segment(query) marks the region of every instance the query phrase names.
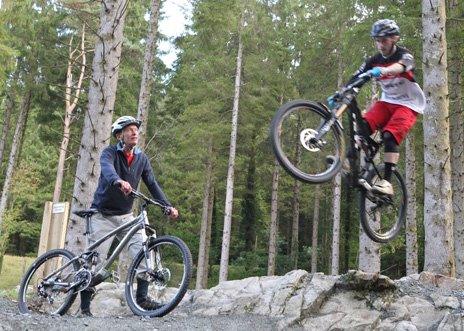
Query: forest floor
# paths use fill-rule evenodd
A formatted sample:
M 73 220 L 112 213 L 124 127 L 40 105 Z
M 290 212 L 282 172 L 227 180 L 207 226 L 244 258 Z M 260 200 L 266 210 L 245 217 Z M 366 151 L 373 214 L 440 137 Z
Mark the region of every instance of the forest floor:
M 262 330 L 277 330 L 276 324 L 277 320 L 269 317 L 257 315 L 224 315 L 208 317 L 192 315 L 185 311 L 162 317 L 149 319 L 137 317 L 138 316 L 120 318 L 108 317 L 103 318 L 91 317 L 63 316 L 21 315 L 18 310 L 17 303 L 10 299 L 4 297 L 0 297 L 0 331 L 13 330 L 77 330 L 81 331 L 86 330 L 140 330 L 144 329 L 153 330 L 219 330 L 223 331 L 228 330 L 236 330 L 238 331 L 249 330 L 257 331 Z

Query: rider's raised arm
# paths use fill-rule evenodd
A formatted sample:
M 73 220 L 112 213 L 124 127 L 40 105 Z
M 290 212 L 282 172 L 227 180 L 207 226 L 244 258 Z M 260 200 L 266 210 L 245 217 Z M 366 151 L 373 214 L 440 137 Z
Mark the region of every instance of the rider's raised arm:
M 166 197 L 162 189 L 156 180 L 154 175 L 153 170 L 147 156 L 144 154 L 142 154 L 143 160 L 143 164 L 142 179 L 149 190 L 154 199 L 166 206 L 172 206 Z
M 347 86 L 353 83 L 358 77 L 360 75 L 372 69 L 373 67 L 372 61 L 372 57 L 365 60 L 365 61 L 359 68 L 352 76 L 345 86 Z

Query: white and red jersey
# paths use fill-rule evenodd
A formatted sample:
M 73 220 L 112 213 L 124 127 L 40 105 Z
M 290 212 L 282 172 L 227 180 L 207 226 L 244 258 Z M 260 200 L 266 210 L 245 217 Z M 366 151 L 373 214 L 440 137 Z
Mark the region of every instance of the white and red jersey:
M 380 100 L 386 102 L 405 106 L 413 110 L 418 113 L 423 114 L 426 104 L 425 96 L 422 90 L 414 78 L 414 69 L 415 65 L 413 55 L 405 48 L 396 45 L 396 52 L 387 58 L 379 53 L 367 59 L 354 75 L 351 81 L 359 75 L 375 67 L 387 67 L 393 64 L 398 63 L 402 64 L 406 70 L 403 73 L 390 75 L 385 75 L 378 79 L 382 89 L 382 94 Z

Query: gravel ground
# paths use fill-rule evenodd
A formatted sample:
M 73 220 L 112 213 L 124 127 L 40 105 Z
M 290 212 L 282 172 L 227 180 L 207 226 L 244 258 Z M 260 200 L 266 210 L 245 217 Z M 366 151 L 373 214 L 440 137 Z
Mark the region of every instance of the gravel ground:
M 186 311 L 174 312 L 169 315 L 159 318 L 148 319 L 139 317 L 109 318 L 62 316 L 64 317 L 35 315 L 20 315 L 16 303 L 10 300 L 4 298 L 0 298 L 0 330 L 80 330 L 97 330 L 101 331 L 106 330 L 171 330 L 238 330 L 242 331 L 247 330 L 251 330 L 255 331 L 262 330 L 277 330 L 277 320 L 269 317 L 256 315 L 224 315 L 208 317 L 191 315 Z

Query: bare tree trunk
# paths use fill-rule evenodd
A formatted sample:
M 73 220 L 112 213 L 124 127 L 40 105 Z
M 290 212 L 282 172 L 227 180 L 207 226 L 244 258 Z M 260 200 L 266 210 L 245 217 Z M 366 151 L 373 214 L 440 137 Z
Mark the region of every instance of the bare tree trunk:
M 333 183 L 333 200 L 332 204 L 333 208 L 333 226 L 332 247 L 331 270 L 332 275 L 339 275 L 340 253 L 340 229 L 341 207 L 341 173 L 339 172 L 336 176 Z M 342 81 L 343 77 L 343 65 L 342 58 L 340 55 L 338 58 L 338 77 L 337 86 L 341 87 L 343 83 Z M 338 32 L 338 38 L 340 41 L 340 35 Z M 341 54 L 338 51 L 337 54 Z
M 280 166 L 277 159 L 274 157 L 274 168 L 272 182 L 271 205 L 271 213 L 270 228 L 269 239 L 268 268 L 267 275 L 271 276 L 275 275 L 277 248 L 278 224 L 278 194 L 279 176 Z
M 317 184 L 314 189 L 314 206 L 313 223 L 312 236 L 311 259 L 311 273 L 315 273 L 317 272 L 318 242 L 318 232 L 319 216 L 320 194 L 321 187 Z
M 358 253 L 359 269 L 365 272 L 375 273 L 380 272 L 381 263 L 380 256 L 380 245 L 372 240 L 365 234 L 364 229 L 360 225 L 359 238 L 359 249 Z M 377 85 L 372 83 L 371 88 L 371 97 L 366 106 L 367 110 L 376 99 L 377 97 Z M 380 214 L 375 215 L 376 220 L 369 220 L 371 226 L 379 228 L 380 226 Z M 361 153 L 361 162 L 365 162 L 363 153 Z M 372 202 L 368 201 L 366 209 L 369 208 L 370 203 Z M 379 158 L 377 155 L 377 162 Z
M 145 51 L 141 85 L 139 96 L 137 116 L 142 122 L 140 129 L 140 135 L 138 144 L 141 148 L 145 148 L 146 132 L 150 100 L 151 96 L 151 90 L 153 83 L 153 71 L 156 48 L 158 28 L 158 24 L 160 4 L 160 0 L 152 0 L 151 3 L 150 28 Z
M 211 242 L 212 223 L 213 219 L 212 218 L 213 214 L 214 200 L 215 190 L 213 185 L 211 185 L 209 196 L 208 207 L 208 224 L 206 236 L 205 258 L 204 258 L 206 262 L 204 267 L 203 270 L 203 275 L 202 277 L 203 281 L 201 285 L 203 289 L 207 288 L 208 282 L 208 277 L 210 265 L 209 266 L 209 261 Z
M 206 175 L 204 191 L 204 197 L 203 206 L 201 227 L 200 232 L 200 238 L 198 258 L 197 269 L 196 285 L 196 289 L 202 289 L 205 282 L 205 270 L 208 265 L 208 261 L 207 257 L 206 250 L 208 246 L 207 240 L 208 236 L 208 229 L 211 229 L 210 220 L 209 214 L 210 216 L 211 199 L 210 195 L 212 191 L 212 177 L 213 179 L 212 170 L 213 168 L 211 159 L 207 157 L 206 171 Z M 212 139 L 209 140 L 208 147 L 208 156 L 212 155 Z
M 72 114 L 78 102 L 84 77 L 86 65 L 85 42 L 85 24 L 82 29 L 80 48 L 79 54 L 75 57 L 73 56 L 79 49 L 72 49 L 72 44 L 73 38 L 71 37 L 69 45 L 69 51 L 66 83 L 65 96 L 65 112 L 63 132 L 63 136 L 60 148 L 57 169 L 55 185 L 52 202 L 58 202 L 60 198 L 64 173 L 64 169 L 70 136 L 70 128 L 73 121 Z M 72 71 L 74 64 L 81 56 L 82 57 L 79 78 L 76 85 L 74 85 L 73 78 L 73 73 Z
M 128 4 L 127 0 L 108 0 L 103 2 L 100 14 L 100 26 L 96 43 L 92 67 L 93 73 L 88 96 L 89 101 L 88 110 L 85 117 L 73 192 L 72 210 L 89 207 L 96 187 L 100 171 L 100 166 L 99 162 L 100 154 L 104 147 L 108 145 L 110 138 L 110 130 L 116 94 L 123 36 L 123 30 Z M 75 253 L 84 249 L 84 241 L 82 237 L 85 222 L 78 221 L 72 215 L 68 227 L 66 243 L 67 248 Z
M 448 71 L 449 69 L 450 115 L 450 128 L 451 158 L 453 207 L 454 221 L 454 245 L 456 264 L 456 277 L 460 278 L 464 278 L 464 257 L 462 253 L 464 250 L 464 148 L 463 144 L 464 134 L 464 129 L 462 82 L 463 61 L 461 56 L 463 23 L 459 18 L 464 14 L 458 5 L 458 0 L 452 0 L 448 2 L 450 15 L 447 25 L 447 36 L 449 49 L 450 53 Z
M 16 164 L 17 164 L 19 158 L 19 154 L 25 128 L 30 108 L 32 92 L 28 89 L 25 93 L 22 99 L 19 115 L 17 120 L 14 134 L 8 162 L 4 181 L 2 190 L 2 194 L 0 198 L 0 239 L 2 236 L 3 223 L 8 200 L 10 193 L 11 186 Z M 0 252 L 0 255 L 3 256 L 3 252 Z
M 339 275 L 340 251 L 340 229 L 341 207 L 341 175 L 339 172 L 334 179 L 333 194 L 333 230 L 332 247 L 331 270 L 332 275 Z
M 153 71 L 156 49 L 160 0 L 152 0 L 151 3 L 149 29 L 145 51 L 143 68 L 142 73 L 138 104 L 137 117 L 142 123 L 139 129 L 139 136 L 138 147 L 144 150 L 146 142 L 146 130 L 148 123 L 148 119 L 150 100 L 152 92 L 153 78 Z M 119 263 L 120 277 L 124 278 L 131 262 L 131 260 L 127 250 L 124 250 L 119 257 Z M 134 201 L 133 210 L 138 211 L 140 210 L 140 200 Z M 140 190 L 140 182 L 136 190 Z
M 417 207 L 416 196 L 416 182 L 415 178 L 416 174 L 415 145 L 414 132 L 410 132 L 406 139 L 406 185 L 408 200 L 406 215 L 406 271 L 407 275 L 416 274 L 418 273 L 418 254 L 417 231 L 416 211 Z
M 298 234 L 299 230 L 299 225 L 300 195 L 300 189 L 301 185 L 300 181 L 296 180 L 295 179 L 293 187 L 292 215 L 292 227 L 291 250 L 291 257 L 292 265 L 293 269 L 297 269 L 298 265 L 298 256 L 299 238 Z
M 14 105 L 12 98 L 9 92 L 8 92 L 5 98 L 5 108 L 4 112 L 2 129 L 2 133 L 0 141 L 0 170 L 3 161 L 3 157 L 6 145 L 6 142 L 10 128 L 10 120 Z
M 447 72 L 447 49 L 445 29 L 446 16 L 444 0 L 422 0 L 423 56 L 424 88 L 427 101 L 427 108 L 424 114 L 423 126 L 424 132 L 424 180 L 425 184 L 424 201 L 425 254 L 424 270 L 454 277 L 455 269 L 453 233 L 453 218 L 451 184 L 451 170 L 450 161 L 448 85 Z
M 358 257 L 359 263 L 358 269 L 365 272 L 376 273 L 380 272 L 380 244 L 373 241 L 367 236 L 361 225 L 360 229 L 359 240 L 359 253 Z M 380 224 L 380 220 L 375 221 L 371 220 L 371 224 Z
M 227 181 L 226 194 L 224 222 L 223 237 L 221 255 L 219 278 L 219 282 L 226 281 L 228 276 L 229 252 L 230 246 L 233 200 L 234 180 L 235 160 L 238 116 L 241 79 L 242 61 L 243 46 L 240 32 L 239 30 L 238 50 L 237 55 L 234 98 L 232 114 L 232 122 L 231 137 L 229 157 Z M 243 17 L 240 27 L 243 27 Z

